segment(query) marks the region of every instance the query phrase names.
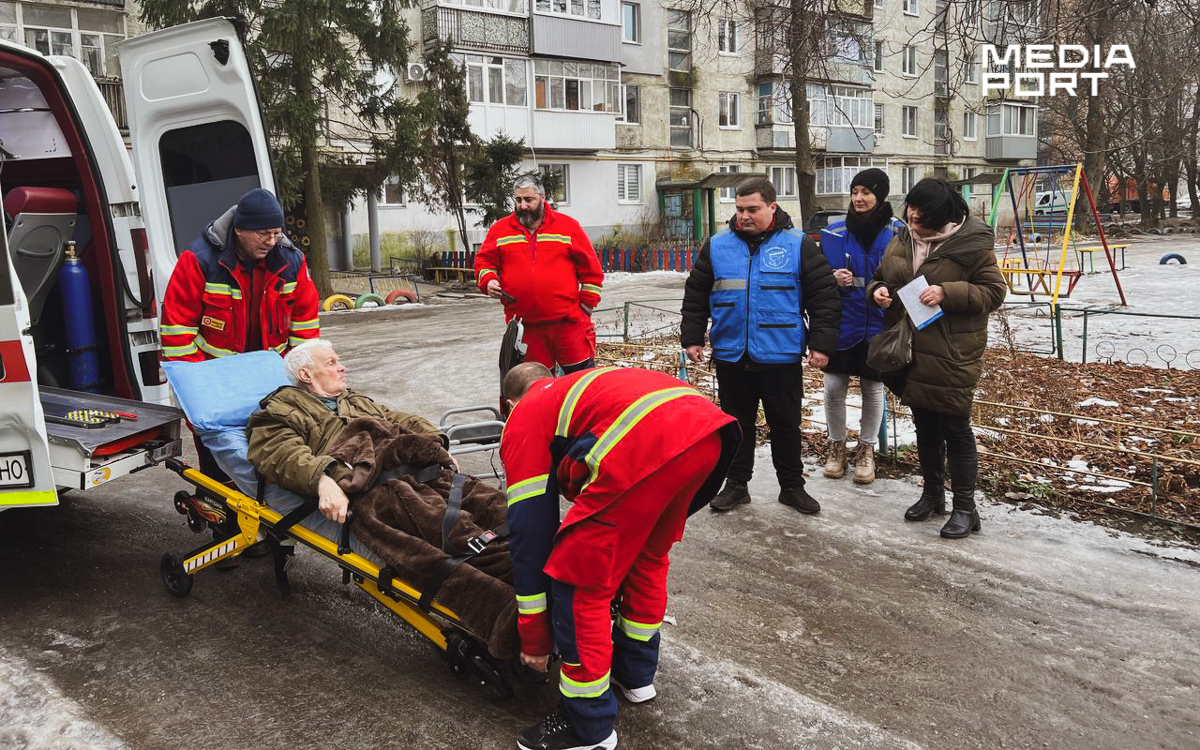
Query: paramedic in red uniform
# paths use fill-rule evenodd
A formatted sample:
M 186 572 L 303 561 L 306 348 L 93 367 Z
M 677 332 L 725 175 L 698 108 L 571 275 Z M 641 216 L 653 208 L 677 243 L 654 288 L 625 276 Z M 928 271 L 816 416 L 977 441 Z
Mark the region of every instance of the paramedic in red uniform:
M 598 368 L 554 379 L 541 364 L 527 362 L 510 370 L 503 382 L 503 394 L 514 406 L 503 433 L 500 450 L 507 476 L 508 517 L 523 664 L 544 671 L 552 650 L 561 653 L 560 705 L 540 723 L 521 732 L 517 745 L 528 750 L 610 749 L 616 746 L 615 722 L 617 706 L 613 685 L 632 703 L 653 699 L 661 628 L 667 605 L 668 550 L 682 537 L 686 518 L 715 496 L 742 435 L 738 423 L 691 386 L 667 374 L 635 368 Z M 574 504 L 560 522 L 559 494 Z M 614 624 L 610 617 L 610 605 L 616 598 L 619 614 Z
M 479 288 L 490 296 L 503 299 L 506 323 L 518 318 L 524 327 L 525 361 L 544 363 L 551 370 L 557 364 L 567 373 L 593 367 L 597 341 L 590 315 L 599 303 L 604 275 L 596 252 L 577 221 L 552 209 L 547 203 L 544 188 L 535 176 L 522 176 L 514 184 L 515 211 L 491 227 L 473 265 Z

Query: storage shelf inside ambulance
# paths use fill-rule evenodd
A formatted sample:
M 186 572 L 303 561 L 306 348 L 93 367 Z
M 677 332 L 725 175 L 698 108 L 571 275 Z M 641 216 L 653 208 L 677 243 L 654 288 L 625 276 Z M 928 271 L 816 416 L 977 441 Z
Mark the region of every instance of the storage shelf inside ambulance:
M 175 407 L 42 386 L 39 390 L 45 418 L 55 482 L 58 486 L 77 489 L 89 489 L 181 454 L 180 425 L 184 414 Z

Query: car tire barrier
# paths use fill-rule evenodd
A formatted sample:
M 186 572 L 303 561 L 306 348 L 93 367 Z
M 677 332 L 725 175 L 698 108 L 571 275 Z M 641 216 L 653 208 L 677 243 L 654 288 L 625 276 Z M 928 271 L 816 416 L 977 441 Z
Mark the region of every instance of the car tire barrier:
M 390 292 L 385 299 L 385 303 L 389 305 L 410 303 L 416 301 L 416 295 L 413 291 L 405 289 L 397 289 Z
M 354 303 L 354 309 L 362 309 L 369 306 L 374 307 L 382 307 L 386 304 L 384 298 L 378 294 L 372 293 L 368 293 L 358 296 Z
M 322 304 L 322 310 L 328 312 L 340 309 L 348 310 L 354 308 L 354 303 L 349 296 L 342 294 L 334 294 L 324 300 Z
M 1179 265 L 1186 265 L 1187 262 L 1185 257 L 1178 253 L 1168 253 L 1161 258 L 1158 265 L 1168 265 L 1172 261 L 1177 261 Z

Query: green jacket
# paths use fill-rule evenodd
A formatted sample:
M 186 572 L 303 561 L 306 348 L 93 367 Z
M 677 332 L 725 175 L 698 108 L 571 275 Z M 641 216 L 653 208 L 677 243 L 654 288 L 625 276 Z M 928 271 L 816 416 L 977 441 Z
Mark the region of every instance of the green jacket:
M 885 311 L 884 328 L 897 324 L 905 312 L 896 290 L 923 274 L 930 285 L 941 285 L 945 292 L 941 318 L 914 334 L 912 363 L 904 372 L 885 376 L 885 382 L 900 395 L 903 404 L 949 414 L 969 416 L 976 386 L 982 371 L 982 359 L 987 343 L 987 329 L 989 314 L 999 308 L 1006 296 L 1007 285 L 997 266 L 993 245 L 993 231 L 978 218 L 969 217 L 959 231 L 932 251 L 915 274 L 912 267 L 913 244 L 907 227 L 901 229 L 890 243 L 868 289 L 868 297 L 874 305 L 874 292 L 885 284 L 894 302 Z
M 336 413 L 315 395 L 299 387 L 283 386 L 260 401 L 260 409 L 252 414 L 247 426 L 249 445 L 248 458 L 262 476 L 269 482 L 299 495 L 316 496 L 320 477 L 327 473 L 337 481 L 350 475 L 350 469 L 337 463 L 329 452 L 340 433 L 349 421 L 356 418 L 369 417 L 387 420 L 410 432 L 430 434 L 442 434 L 433 424 L 421 417 L 395 411 L 378 404 L 368 397 L 347 389 L 336 397 Z

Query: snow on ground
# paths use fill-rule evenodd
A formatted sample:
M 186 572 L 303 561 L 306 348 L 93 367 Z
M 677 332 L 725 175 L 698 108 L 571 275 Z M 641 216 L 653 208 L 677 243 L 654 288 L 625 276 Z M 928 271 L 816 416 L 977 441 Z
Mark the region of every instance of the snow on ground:
M 77 702 L 65 696 L 52 680 L 30 666 L 26 661 L 0 646 L 0 747 L 13 750 L 127 750 L 128 746 L 102 727 L 92 722 Z M 52 640 L 55 645 L 64 647 L 64 651 L 78 650 L 83 645 L 75 639 L 60 635 Z M 57 653 L 59 659 L 66 659 L 69 654 Z

